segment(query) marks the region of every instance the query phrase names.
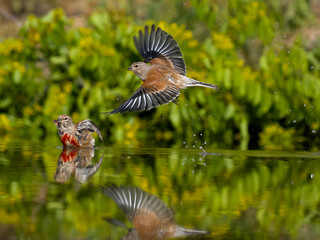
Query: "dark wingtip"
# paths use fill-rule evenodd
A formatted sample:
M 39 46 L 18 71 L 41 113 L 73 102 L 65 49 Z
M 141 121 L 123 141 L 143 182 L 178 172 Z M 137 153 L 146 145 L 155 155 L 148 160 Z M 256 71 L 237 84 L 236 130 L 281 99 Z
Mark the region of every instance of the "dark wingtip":
M 103 220 L 116 226 L 124 228 L 128 230 L 129 232 L 131 229 L 127 227 L 124 223 L 118 220 L 113 218 L 103 217 Z
M 101 185 L 96 187 L 98 188 L 97 189 L 104 194 L 104 192 L 105 190 L 107 188 Z
M 104 142 L 104 140 L 101 133 L 99 134 L 98 134 L 101 141 Z
M 102 162 L 104 155 L 103 153 L 99 160 L 98 165 L 100 166 Z
M 148 25 L 145 25 L 144 30 L 145 28 L 145 34 L 148 33 L 149 33 L 149 29 Z
M 108 115 L 109 116 L 115 114 L 119 112 L 114 110 L 113 111 L 107 112 L 102 112 L 99 114 Z

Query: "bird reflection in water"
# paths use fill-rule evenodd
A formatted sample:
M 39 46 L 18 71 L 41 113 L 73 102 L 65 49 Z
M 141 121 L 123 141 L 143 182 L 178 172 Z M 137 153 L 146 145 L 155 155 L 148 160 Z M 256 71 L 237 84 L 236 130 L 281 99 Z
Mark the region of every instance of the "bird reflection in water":
M 89 177 L 95 174 L 99 169 L 102 162 L 103 156 L 99 159 L 99 162 L 93 165 L 91 161 L 94 156 L 94 148 L 64 148 L 60 155 L 58 160 L 56 172 L 54 176 L 55 181 L 62 183 L 67 181 L 73 173 L 77 181 L 82 183 L 88 181 Z
M 118 187 L 114 186 L 103 188 L 103 193 L 115 201 L 118 206 L 122 209 L 126 216 L 133 224 L 134 228 L 129 230 L 129 233 L 122 238 L 126 240 L 132 239 L 137 240 L 147 240 L 175 238 L 177 237 L 203 235 L 208 235 L 210 232 L 183 228 L 174 223 L 174 216 L 172 211 L 166 206 L 164 202 L 155 196 L 136 187 L 126 187 L 122 186 Z M 124 224 L 119 223 L 117 220 L 113 221 L 113 219 L 106 219 L 107 221 L 112 222 L 120 226 L 124 226 Z

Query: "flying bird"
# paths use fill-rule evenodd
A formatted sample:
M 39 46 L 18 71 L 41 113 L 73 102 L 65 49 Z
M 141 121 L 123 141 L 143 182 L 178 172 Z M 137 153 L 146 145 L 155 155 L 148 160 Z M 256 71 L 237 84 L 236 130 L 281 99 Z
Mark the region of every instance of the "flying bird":
M 66 115 L 60 115 L 57 120 L 53 120 L 53 121 L 57 128 L 59 133 L 60 139 L 64 147 L 95 147 L 95 140 L 92 136 L 92 132 L 96 132 L 101 140 L 103 140 L 100 130 L 96 124 L 89 119 L 84 120 L 74 124 L 71 117 Z
M 141 56 L 143 57 L 145 62 L 134 62 L 128 69 L 137 75 L 143 82 L 142 86 L 136 90 L 134 94 L 126 101 L 117 108 L 106 114 L 111 114 L 128 112 L 149 110 L 158 106 L 172 102 L 176 102 L 177 98 L 180 94 L 180 89 L 184 89 L 187 87 L 197 86 L 218 89 L 216 85 L 202 82 L 186 77 L 186 66 L 179 46 L 173 37 L 159 27 L 156 30 L 153 24 L 149 33 L 149 28 L 146 24 L 144 34 L 140 29 L 139 33 L 139 37 L 134 36 L 134 43 Z
M 134 228 L 129 230 L 129 233 L 122 238 L 127 239 L 143 240 L 152 239 L 165 239 L 177 237 L 196 235 L 207 235 L 210 233 L 206 231 L 188 229 L 184 228 L 174 223 L 174 217 L 173 213 L 165 204 L 165 203 L 154 195 L 148 193 L 137 187 L 111 186 L 110 187 L 102 188 L 104 194 L 114 200 L 118 206 L 122 209 L 126 216 L 133 224 Z M 123 225 L 116 222 L 117 225 L 121 226 Z

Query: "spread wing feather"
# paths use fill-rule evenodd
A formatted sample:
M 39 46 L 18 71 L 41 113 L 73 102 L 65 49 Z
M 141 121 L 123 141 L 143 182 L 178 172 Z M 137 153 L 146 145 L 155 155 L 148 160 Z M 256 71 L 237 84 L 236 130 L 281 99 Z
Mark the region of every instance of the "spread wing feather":
M 162 200 L 151 194 L 146 192 L 139 188 L 135 187 L 131 187 L 119 186 L 121 187 L 113 186 L 109 186 L 111 187 L 102 188 L 103 193 L 110 198 L 115 201 L 117 205 L 121 208 L 126 215 L 129 220 L 133 222 L 136 212 L 141 210 L 146 211 L 154 212 L 160 219 L 164 219 L 173 220 L 173 213 L 165 204 Z
M 96 132 L 101 140 L 103 141 L 103 138 L 99 128 L 96 124 L 89 119 L 88 119 L 78 122 L 76 126 L 78 132 L 79 131 L 86 130 L 92 132 Z
M 139 33 L 139 37 L 134 36 L 134 42 L 137 49 L 146 62 L 153 64 L 161 64 L 172 68 L 176 70 L 181 74 L 185 76 L 186 74 L 186 68 L 185 63 L 182 57 L 183 57 L 181 50 L 174 38 L 166 32 L 161 29 L 160 27 L 155 30 L 155 26 L 153 24 L 149 33 L 149 28 L 146 24 L 144 34 L 140 29 Z M 156 58 L 164 58 L 168 61 L 157 61 Z
M 155 87 L 146 87 L 143 85 L 138 89 L 137 89 L 133 95 L 126 101 L 116 109 L 107 113 L 110 115 L 112 114 L 128 112 L 149 110 L 164 104 L 167 104 L 175 100 L 180 94 L 180 90 L 176 87 L 172 85 L 168 86 L 160 91 Z

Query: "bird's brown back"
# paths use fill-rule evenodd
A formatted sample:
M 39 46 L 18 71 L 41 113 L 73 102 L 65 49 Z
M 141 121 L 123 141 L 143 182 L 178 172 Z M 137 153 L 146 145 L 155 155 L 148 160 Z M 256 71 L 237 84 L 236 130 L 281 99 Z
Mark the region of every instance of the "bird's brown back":
M 153 65 L 151 69 L 149 71 L 147 75 L 147 78 L 143 85 L 145 87 L 150 87 L 154 86 L 160 91 L 171 85 L 172 85 L 178 88 L 183 88 L 184 86 L 182 82 L 181 83 L 181 78 L 182 76 L 176 71 L 175 70 L 165 66 L 155 65 Z
M 86 130 L 82 130 L 81 133 L 81 137 L 79 141 L 81 147 L 82 146 L 92 147 L 94 146 L 94 142 L 95 142 L 93 137 L 92 136 L 92 132 Z

